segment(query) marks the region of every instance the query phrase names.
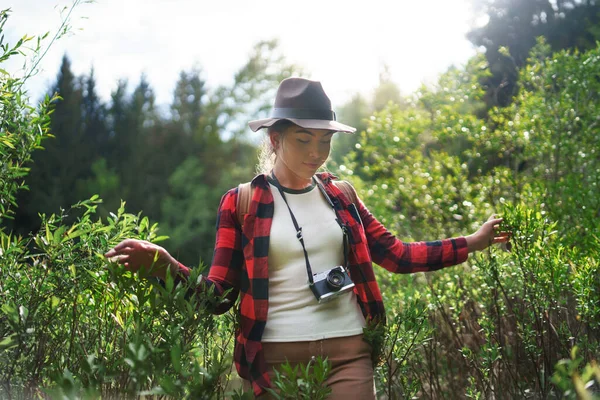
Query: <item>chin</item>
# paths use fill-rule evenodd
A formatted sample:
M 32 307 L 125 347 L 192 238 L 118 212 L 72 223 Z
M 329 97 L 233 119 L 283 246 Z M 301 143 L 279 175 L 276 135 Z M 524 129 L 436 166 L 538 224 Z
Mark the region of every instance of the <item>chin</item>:
M 304 165 L 304 168 L 297 174 L 299 175 L 306 178 L 311 178 L 321 166 L 322 165 L 316 166 L 312 166 Z

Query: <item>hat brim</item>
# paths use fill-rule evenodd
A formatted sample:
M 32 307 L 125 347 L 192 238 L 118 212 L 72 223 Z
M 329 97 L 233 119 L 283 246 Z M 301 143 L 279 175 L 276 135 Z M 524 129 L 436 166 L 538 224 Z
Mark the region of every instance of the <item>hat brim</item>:
M 248 124 L 251 130 L 255 132 L 260 129 L 269 127 L 281 120 L 287 120 L 303 128 L 312 129 L 321 129 L 332 130 L 338 132 L 350 133 L 351 134 L 356 132 L 356 128 L 334 121 L 325 120 L 307 119 L 283 118 L 269 118 L 265 119 L 250 121 Z

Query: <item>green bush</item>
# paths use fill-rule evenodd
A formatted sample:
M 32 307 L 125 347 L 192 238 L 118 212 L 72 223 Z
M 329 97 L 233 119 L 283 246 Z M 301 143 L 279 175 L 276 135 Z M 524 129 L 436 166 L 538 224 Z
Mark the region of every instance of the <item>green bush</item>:
M 393 313 L 408 314 L 426 310 L 430 340 L 417 339 L 417 333 L 408 331 L 399 340 L 417 343 L 406 363 L 418 367 L 398 375 L 396 379 L 414 377 L 418 396 L 430 398 L 450 397 L 495 398 L 560 397 L 578 385 L 574 375 L 593 380 L 594 360 L 600 352 L 600 339 L 598 325 L 600 298 L 598 176 L 600 165 L 596 130 L 598 109 L 599 48 L 585 53 L 549 53 L 542 40 L 533 50 L 529 65 L 521 71 L 521 89 L 512 105 L 481 116 L 481 91 L 474 82 L 487 70 L 476 68 L 482 61 L 475 57 L 463 71 L 451 70 L 440 78 L 438 87 L 421 89 L 409 109 L 392 106 L 372 117 L 354 152 L 348 156 L 341 172 L 351 176 L 367 206 L 400 238 L 410 240 L 429 240 L 471 233 L 494 211 L 505 217 L 503 226 L 514 234 L 510 253 L 493 249 L 472 256 L 464 265 L 432 274 L 400 276 L 377 270 L 386 303 Z M 577 345 L 580 368 L 571 367 L 565 379 L 564 365 Z M 388 397 L 411 397 L 400 386 Z M 378 388 L 382 392 L 390 380 L 378 379 Z M 396 328 L 390 323 L 386 335 Z M 395 345 L 386 343 L 387 352 Z
M 1 247 L 4 254 L 0 287 L 3 294 L 2 313 L 0 317 L 0 335 L 3 339 L 0 366 L 3 396 L 29 398 L 43 392 L 45 388 L 59 385 L 58 390 L 78 396 L 77 386 L 90 395 L 112 398 L 134 397 L 142 393 L 172 396 L 178 398 L 213 398 L 225 392 L 227 379 L 224 373 L 229 369 L 233 335 L 221 332 L 232 332 L 230 318 L 215 319 L 201 303 L 212 301 L 208 296 L 189 295 L 188 290 L 196 285 L 198 274 L 196 269 L 187 285 L 180 285 L 175 288 L 172 279 L 162 284 L 149 278 L 129 273 L 120 266 L 108 264 L 101 252 L 129 236 L 156 242 L 156 225 L 150 226 L 148 219 L 124 213 L 124 206 L 105 223 L 93 220 L 97 198 L 77 204 L 73 209 L 84 208 L 83 215 L 70 227 L 61 223 L 67 214 L 42 218 L 44 228 L 28 239 L 16 238 Z
M 23 238 L 0 229 L 0 290 L 2 301 L 0 308 L 0 397 L 13 399 L 51 396 L 63 398 L 121 398 L 149 394 L 179 398 L 222 398 L 226 389 L 232 349 L 231 318 L 214 319 L 200 303 L 215 301 L 208 295 L 189 295 L 189 289 L 195 285 L 198 277 L 197 268 L 187 285 L 175 287 L 172 280 L 162 283 L 124 271 L 121 266 L 110 264 L 101 254 L 123 239 L 130 237 L 153 241 L 165 239 L 157 236 L 157 225 L 140 216 L 125 213 L 124 204 L 104 222 L 96 217 L 96 207 L 102 202 L 95 196 L 55 215 L 41 215 L 41 229 Z M 0 222 L 13 214 L 17 190 L 25 188 L 24 181 L 33 150 L 41 148 L 42 140 L 51 136 L 48 130 L 52 102 L 59 97 L 46 97 L 38 107 L 32 107 L 23 86 L 31 71 L 16 77 L 0 69 Z M 24 46 L 35 38 L 25 37 L 12 46 L 2 41 L 0 63 L 25 53 Z M 41 37 L 32 53 L 34 61 L 40 57 Z M 0 13 L 0 29 L 8 19 L 8 9 Z M 76 217 L 74 223 L 66 223 L 68 216 Z

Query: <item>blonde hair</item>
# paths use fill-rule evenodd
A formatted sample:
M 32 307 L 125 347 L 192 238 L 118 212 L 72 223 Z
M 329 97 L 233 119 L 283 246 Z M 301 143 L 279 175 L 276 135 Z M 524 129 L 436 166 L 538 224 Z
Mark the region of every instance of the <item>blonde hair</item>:
M 296 125 L 288 120 L 280 120 L 268 128 L 259 149 L 258 162 L 256 169 L 256 174 L 269 174 L 275 165 L 276 155 L 275 149 L 272 144 L 270 138 L 271 134 L 278 133 L 283 136 L 289 127 Z
M 265 135 L 260 145 L 258 152 L 258 162 L 256 166 L 256 174 L 267 174 L 271 171 L 274 166 L 276 157 L 275 150 L 272 145 L 269 136 Z

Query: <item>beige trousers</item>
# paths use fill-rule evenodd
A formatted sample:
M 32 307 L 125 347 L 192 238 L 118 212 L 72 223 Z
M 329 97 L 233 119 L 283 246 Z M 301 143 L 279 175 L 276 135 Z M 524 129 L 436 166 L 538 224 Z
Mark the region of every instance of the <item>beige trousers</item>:
M 269 376 L 273 380 L 273 367 L 277 368 L 287 360 L 293 365 L 300 363 L 306 364 L 314 357 L 320 356 L 329 360 L 332 366 L 326 385 L 332 389 L 329 399 L 335 400 L 339 399 L 348 400 L 353 399 L 370 400 L 375 399 L 374 382 L 374 376 L 371 358 L 371 346 L 363 340 L 362 335 L 358 335 L 305 342 L 271 342 L 263 343 L 263 347 Z M 250 382 L 244 380 L 244 390 L 250 390 Z M 262 395 L 259 399 L 269 399 L 268 395 Z

